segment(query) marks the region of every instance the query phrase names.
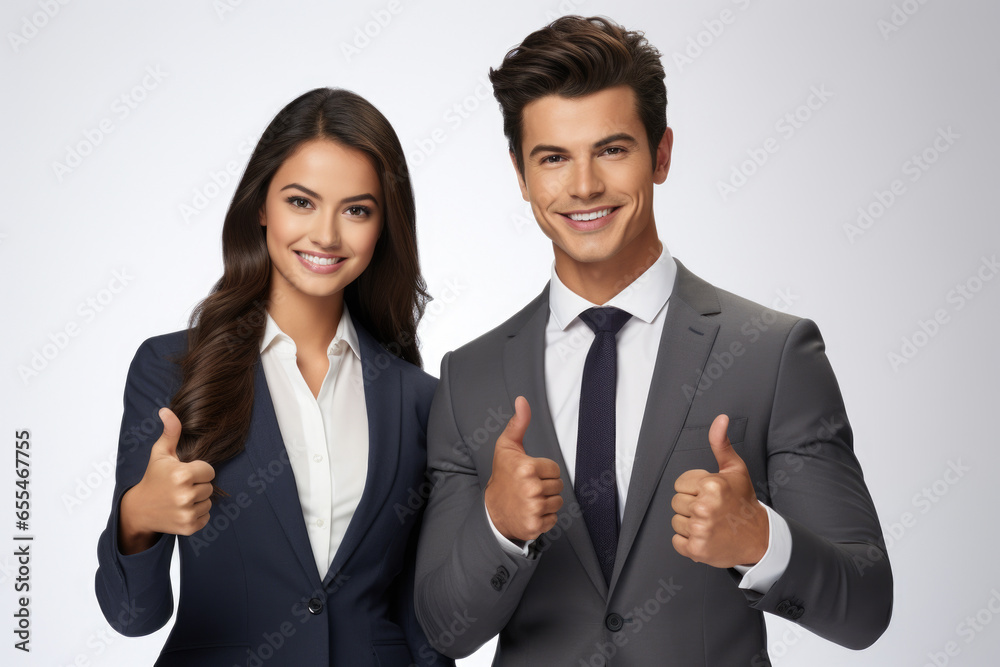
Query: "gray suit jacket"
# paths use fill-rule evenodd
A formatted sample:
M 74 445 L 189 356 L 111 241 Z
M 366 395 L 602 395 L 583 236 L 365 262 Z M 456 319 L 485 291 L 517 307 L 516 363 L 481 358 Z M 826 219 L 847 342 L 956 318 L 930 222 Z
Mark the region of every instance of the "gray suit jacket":
M 455 658 L 468 655 L 499 632 L 495 665 L 768 666 L 763 611 L 775 613 L 845 647 L 866 648 L 884 632 L 892 610 L 892 578 L 878 519 L 855 454 L 845 408 L 818 329 L 812 321 L 779 313 L 709 285 L 678 263 L 637 446 L 612 579 L 606 584 L 568 478 L 546 400 L 544 372 L 544 332 L 549 312 L 547 289 L 504 324 L 444 357 L 428 426 L 428 462 L 433 480 L 419 541 L 415 591 L 416 613 L 434 648 Z M 707 439 L 709 425 L 720 412 L 730 415 L 729 438 L 749 468 L 759 498 L 788 520 L 793 542 L 789 567 L 765 596 L 738 588 L 738 573 L 692 562 L 674 551 L 671 502 L 675 479 L 689 469 L 718 470 Z M 482 496 L 491 472 L 493 449 L 519 394 L 529 399 L 533 416 L 523 443 L 529 456 L 553 458 L 563 470 L 564 502 L 557 526 L 536 541 L 532 558 L 505 554 L 490 530 Z

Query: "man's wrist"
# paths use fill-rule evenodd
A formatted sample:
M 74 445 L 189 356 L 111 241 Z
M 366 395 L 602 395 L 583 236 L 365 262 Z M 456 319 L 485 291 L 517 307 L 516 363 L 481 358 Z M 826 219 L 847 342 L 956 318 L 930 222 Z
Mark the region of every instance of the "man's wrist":
M 502 550 L 509 555 L 516 556 L 529 557 L 530 553 L 530 548 L 534 540 L 530 540 L 526 542 L 509 538 L 502 534 L 495 525 L 489 511 L 489 508 L 484 495 L 484 509 L 489 526 Z

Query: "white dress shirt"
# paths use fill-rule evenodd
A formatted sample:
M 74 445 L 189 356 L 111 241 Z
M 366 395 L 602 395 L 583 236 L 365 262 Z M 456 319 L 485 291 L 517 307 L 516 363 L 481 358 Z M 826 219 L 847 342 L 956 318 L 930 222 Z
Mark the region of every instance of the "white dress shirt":
M 616 445 L 616 474 L 619 520 L 623 518 L 640 429 L 669 301 L 676 275 L 676 264 L 665 245 L 658 258 L 633 282 L 602 306 L 616 307 L 633 315 L 617 334 Z M 579 316 L 583 311 L 597 306 L 570 290 L 559 278 L 553 263 L 549 288 L 549 315 L 545 335 L 545 376 L 546 396 L 569 480 L 573 482 L 576 461 L 579 406 L 584 364 L 595 334 Z M 765 593 L 786 569 L 791 551 L 791 537 L 786 521 L 765 505 L 769 520 L 769 545 L 764 557 L 753 567 L 736 566 L 743 576 L 739 586 Z M 530 543 L 520 547 L 501 535 L 490 520 L 490 524 L 503 549 L 511 554 L 527 556 Z
M 321 579 L 325 576 L 362 496 L 368 468 L 368 424 L 362 378 L 360 348 L 356 332 L 345 303 L 336 333 L 327 350 L 329 366 L 318 395 L 314 396 L 297 365 L 295 342 L 277 326 L 269 313 L 260 347 L 262 364 L 280 431 L 294 477 L 312 551 Z

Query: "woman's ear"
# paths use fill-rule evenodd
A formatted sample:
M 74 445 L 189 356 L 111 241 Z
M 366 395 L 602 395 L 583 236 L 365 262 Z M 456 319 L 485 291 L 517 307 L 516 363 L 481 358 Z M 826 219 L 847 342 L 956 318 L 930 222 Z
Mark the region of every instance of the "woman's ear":
M 264 209 L 262 208 L 259 212 L 259 223 L 262 227 L 266 227 L 266 217 Z

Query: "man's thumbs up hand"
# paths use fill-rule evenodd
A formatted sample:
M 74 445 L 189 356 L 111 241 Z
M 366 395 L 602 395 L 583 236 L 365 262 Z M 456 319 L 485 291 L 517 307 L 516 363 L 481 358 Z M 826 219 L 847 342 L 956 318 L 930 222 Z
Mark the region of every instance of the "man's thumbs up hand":
M 711 426 L 709 432 L 709 442 L 719 468 L 719 473 L 743 473 L 749 481 L 749 474 L 745 463 L 732 446 L 727 435 L 729 420 L 727 415 L 718 415 Z
M 549 459 L 529 457 L 524 451 L 523 439 L 531 418 L 530 406 L 525 398 L 519 396 L 515 401 L 515 413 L 497 440 L 494 451 L 492 474 L 485 490 L 486 507 L 495 528 L 510 541 L 523 542 L 534 539 L 554 526 L 556 522 L 556 513 L 563 503 L 561 495 L 563 485 L 558 464 Z
M 766 510 L 758 503 L 746 464 L 731 445 L 727 433 L 729 418 L 725 415 L 717 415 L 709 431 L 709 443 L 719 467 L 719 473 L 710 473 L 705 470 L 688 470 L 676 480 L 672 508 L 675 513 L 671 524 L 676 533 L 671 541 L 678 553 L 695 561 L 721 568 L 727 568 L 737 565 L 754 565 L 762 558 L 768 547 L 769 523 Z
M 119 550 L 124 554 L 136 553 L 144 550 L 156 542 L 160 533 L 190 535 L 204 527 L 208 523 L 215 472 L 211 465 L 201 460 L 182 462 L 177 455 L 177 446 L 181 432 L 181 423 L 169 408 L 161 408 L 159 415 L 164 425 L 163 433 L 151 448 L 146 471 L 141 481 L 125 493 L 121 500 L 119 522 Z

